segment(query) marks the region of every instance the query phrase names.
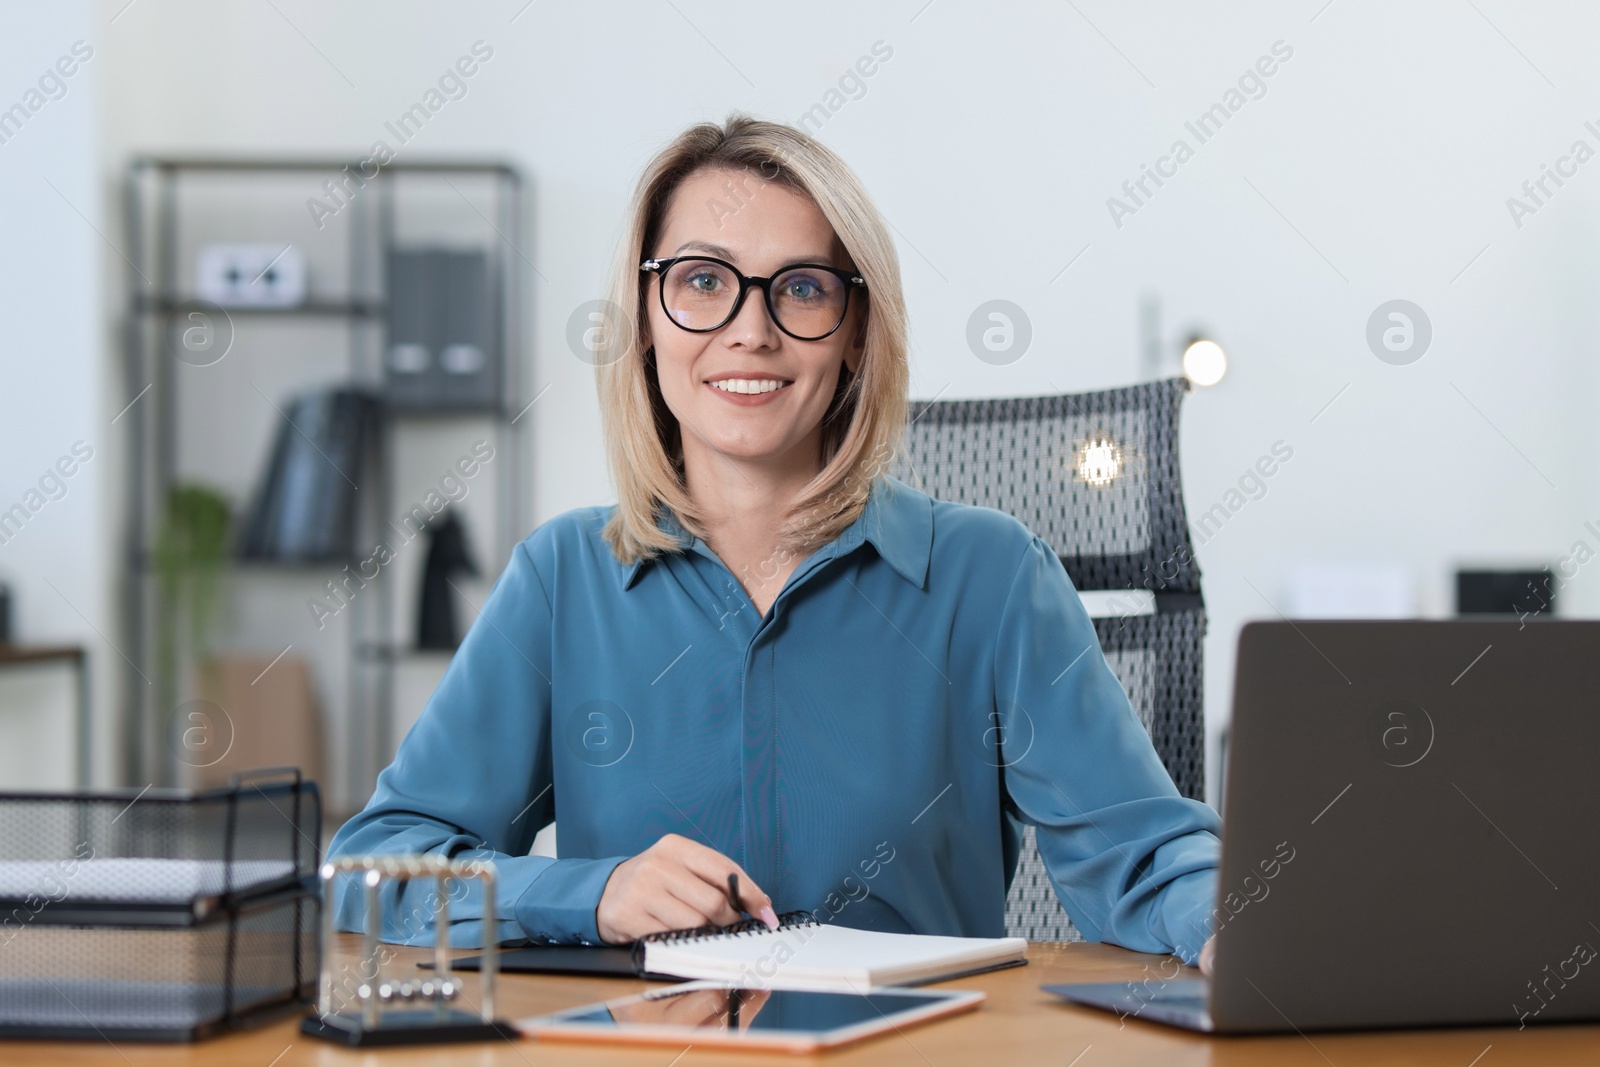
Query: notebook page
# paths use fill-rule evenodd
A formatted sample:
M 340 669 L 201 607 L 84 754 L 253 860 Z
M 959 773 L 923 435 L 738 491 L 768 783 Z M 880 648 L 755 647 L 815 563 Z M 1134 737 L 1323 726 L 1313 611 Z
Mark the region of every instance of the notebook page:
M 1023 958 L 1027 943 L 1021 938 L 989 939 L 889 933 L 831 925 L 803 925 L 777 930 L 651 943 L 646 947 L 645 968 L 650 971 L 686 977 L 734 981 L 750 985 L 802 985 L 808 987 L 845 988 L 902 983 L 962 972 L 973 968 Z

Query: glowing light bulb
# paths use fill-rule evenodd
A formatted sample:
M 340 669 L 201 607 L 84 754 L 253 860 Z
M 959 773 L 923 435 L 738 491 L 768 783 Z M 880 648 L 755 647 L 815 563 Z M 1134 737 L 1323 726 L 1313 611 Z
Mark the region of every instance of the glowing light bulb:
M 1077 473 L 1084 482 L 1099 487 L 1109 485 L 1119 474 L 1122 463 L 1121 449 L 1108 437 L 1101 435 L 1085 443 L 1078 455 Z
M 1185 375 L 1196 385 L 1204 387 L 1215 385 L 1224 377 L 1227 369 L 1227 357 L 1220 345 L 1214 341 L 1203 338 L 1195 338 L 1186 348 L 1181 359 Z

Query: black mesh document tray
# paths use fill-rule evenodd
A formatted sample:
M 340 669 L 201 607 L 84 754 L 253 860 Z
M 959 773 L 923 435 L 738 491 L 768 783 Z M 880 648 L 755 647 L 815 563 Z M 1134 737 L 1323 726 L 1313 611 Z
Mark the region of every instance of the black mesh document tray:
M 191 1041 L 245 1021 L 265 1010 L 310 999 L 318 970 L 316 870 L 319 862 L 320 802 L 316 786 L 290 770 L 239 774 L 228 787 L 197 792 L 147 789 L 95 794 L 0 793 L 0 1037 Z

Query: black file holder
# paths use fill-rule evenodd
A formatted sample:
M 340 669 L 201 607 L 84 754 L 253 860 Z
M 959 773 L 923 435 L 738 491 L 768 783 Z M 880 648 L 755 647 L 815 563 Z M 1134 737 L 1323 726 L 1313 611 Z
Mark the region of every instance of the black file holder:
M 192 1041 L 310 1001 L 318 972 L 319 901 L 316 891 L 321 811 L 317 788 L 293 769 L 238 774 L 228 787 L 197 792 L 155 790 L 94 794 L 0 793 L 0 1038 L 135 1041 Z

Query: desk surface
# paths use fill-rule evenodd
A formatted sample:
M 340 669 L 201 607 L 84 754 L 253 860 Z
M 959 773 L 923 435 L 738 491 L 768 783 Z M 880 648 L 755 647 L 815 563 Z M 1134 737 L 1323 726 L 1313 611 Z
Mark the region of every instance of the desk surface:
M 1592 1064 L 1600 1060 L 1600 1025 L 1491 1028 L 1227 1038 L 1209 1037 L 1067 1005 L 1038 988 L 1042 983 L 1130 980 L 1168 960 L 1100 945 L 1039 943 L 1029 946 L 1029 965 L 947 982 L 941 988 L 984 990 L 989 999 L 975 1012 L 918 1026 L 824 1054 L 804 1056 L 690 1048 L 604 1046 L 522 1040 L 365 1051 L 349 1050 L 300 1034 L 298 1015 L 194 1045 L 0 1042 L 0 1062 L 12 1065 L 160 1064 L 289 1067 L 305 1064 L 381 1067 L 462 1062 L 480 1067 L 618 1063 L 668 1067 L 748 1064 L 913 1065 L 917 1067 L 970 1064 L 998 1067 L 1033 1063 L 1078 1067 L 1147 1063 L 1244 1067 L 1248 1065 L 1353 1065 L 1446 1064 L 1456 1067 L 1504 1067 L 1509 1064 Z M 636 980 L 502 974 L 499 990 L 503 1018 L 517 1019 L 660 986 Z M 398 948 L 387 973 L 416 974 L 413 962 L 431 957 L 431 951 Z M 469 979 L 468 996 L 476 1004 L 476 979 Z
M 42 663 L 54 661 L 80 661 L 84 659 L 85 651 L 82 646 L 43 646 L 19 644 L 0 641 L 0 666 L 20 665 Z

